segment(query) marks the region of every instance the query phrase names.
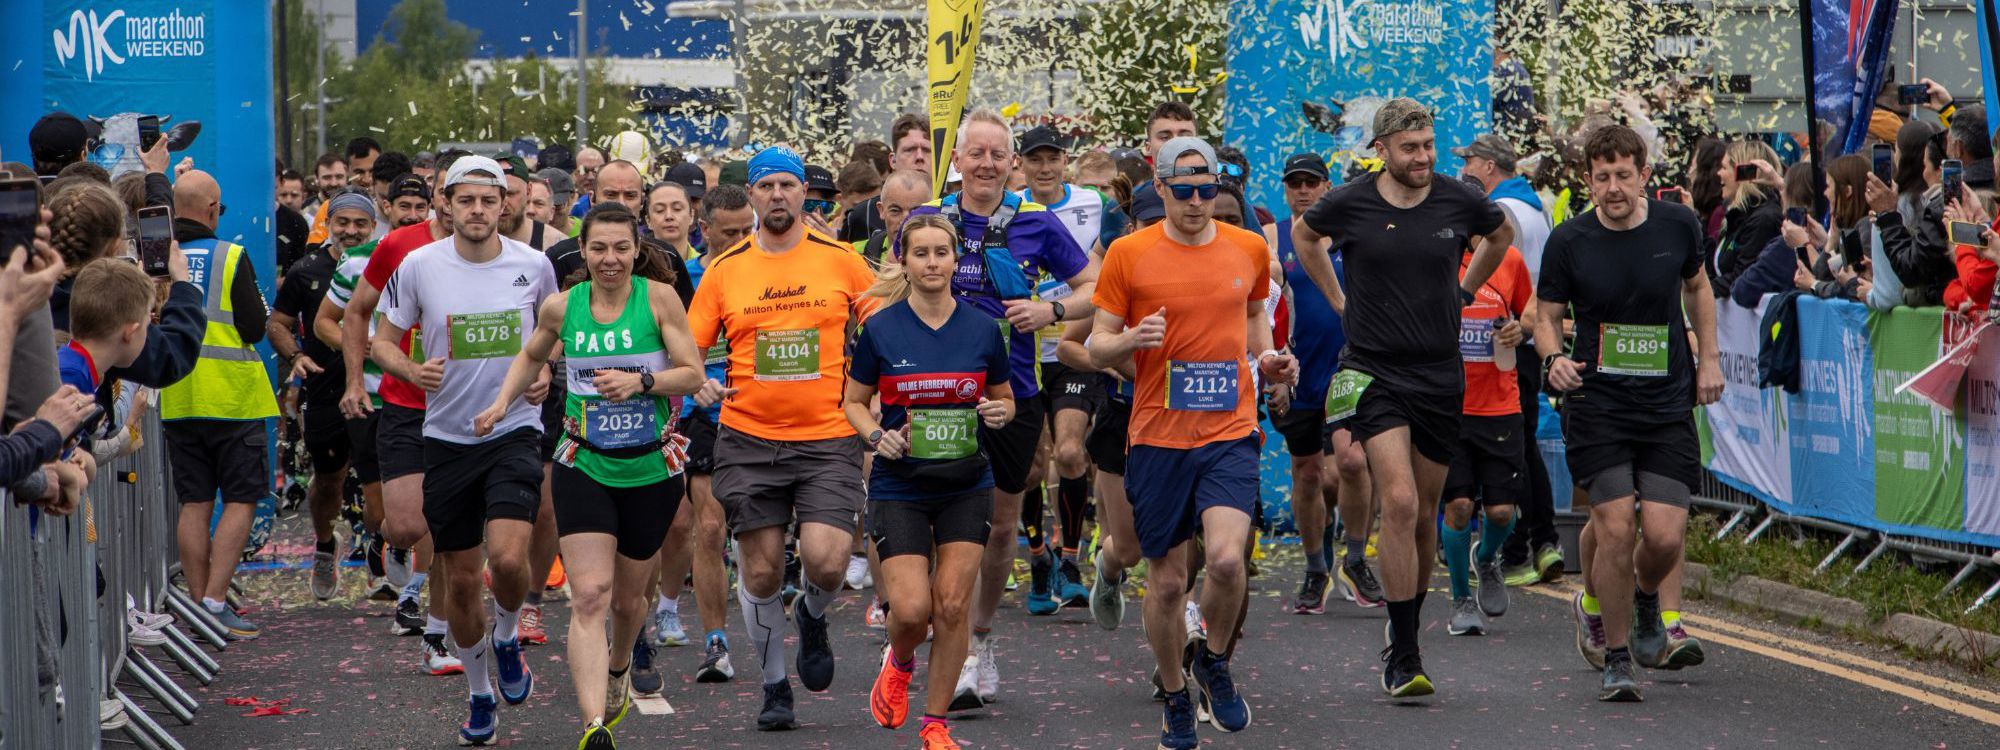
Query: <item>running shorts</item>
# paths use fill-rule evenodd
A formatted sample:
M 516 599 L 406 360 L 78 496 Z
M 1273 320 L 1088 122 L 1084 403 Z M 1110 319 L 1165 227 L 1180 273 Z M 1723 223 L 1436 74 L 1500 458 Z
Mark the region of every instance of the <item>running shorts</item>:
M 533 523 L 539 508 L 542 462 L 538 451 L 541 439 L 540 431 L 527 426 L 478 444 L 461 444 L 426 438 L 423 443 L 423 508 L 437 552 L 457 552 L 476 548 L 482 543 L 484 528 L 492 520 L 516 520 Z
M 953 542 L 969 542 L 984 545 L 989 537 L 992 496 L 991 490 L 979 490 L 923 500 L 870 501 L 867 505 L 867 529 L 881 560 L 903 555 L 921 555 L 929 559 L 934 547 Z
M 618 555 L 631 560 L 648 560 L 659 552 L 686 490 L 684 476 L 676 475 L 662 481 L 637 487 L 611 487 L 597 482 L 578 469 L 556 462 L 552 466 L 553 506 L 558 533 L 562 536 L 584 533 L 602 533 L 615 537 Z

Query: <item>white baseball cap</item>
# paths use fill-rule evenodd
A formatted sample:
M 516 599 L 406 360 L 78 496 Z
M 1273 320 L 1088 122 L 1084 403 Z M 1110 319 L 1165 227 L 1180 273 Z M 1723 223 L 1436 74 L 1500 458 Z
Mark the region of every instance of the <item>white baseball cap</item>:
M 455 160 L 447 173 L 443 188 L 448 189 L 456 185 L 481 185 L 497 187 L 505 190 L 507 186 L 504 176 L 508 171 L 491 157 L 468 155 Z M 485 172 L 486 176 L 475 175 L 474 172 Z

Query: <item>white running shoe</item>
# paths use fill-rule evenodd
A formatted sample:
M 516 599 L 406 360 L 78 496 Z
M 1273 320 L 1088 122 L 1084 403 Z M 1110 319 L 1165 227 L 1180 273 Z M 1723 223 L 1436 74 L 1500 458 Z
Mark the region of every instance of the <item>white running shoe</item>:
M 947 711 L 958 712 L 976 710 L 984 707 L 984 703 L 978 693 L 978 651 L 976 647 L 963 664 L 954 692 L 954 697 Z
M 868 561 L 865 555 L 851 555 L 845 575 L 845 583 L 848 588 L 856 590 L 871 588 L 873 584 L 872 575 L 870 574 Z
M 990 637 L 977 640 L 974 650 L 977 660 L 977 672 L 976 687 L 978 695 L 983 703 L 991 703 L 996 701 L 999 681 L 999 676 L 992 646 L 993 639 Z

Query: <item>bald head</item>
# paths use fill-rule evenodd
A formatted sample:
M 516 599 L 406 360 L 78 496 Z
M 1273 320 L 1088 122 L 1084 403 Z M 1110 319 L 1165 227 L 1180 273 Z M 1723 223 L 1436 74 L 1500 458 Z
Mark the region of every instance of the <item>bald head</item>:
M 201 170 L 190 170 L 174 181 L 173 190 L 175 203 L 174 212 L 176 217 L 188 219 L 201 223 L 213 230 L 217 225 L 221 210 L 219 185 L 211 175 Z

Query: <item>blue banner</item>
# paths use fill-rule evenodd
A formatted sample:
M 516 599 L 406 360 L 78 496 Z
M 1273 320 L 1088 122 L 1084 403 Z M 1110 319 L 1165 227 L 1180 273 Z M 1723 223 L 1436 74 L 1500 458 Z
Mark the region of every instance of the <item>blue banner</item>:
M 1887 52 L 1892 40 L 1898 0 L 1804 0 L 1811 3 L 1813 84 L 1816 99 L 1812 116 L 1831 130 L 1831 137 L 1823 144 L 1825 160 L 1858 151 L 1866 141 L 1868 125 L 1888 61 Z
M 2000 44 L 2000 3 L 1995 0 L 1973 0 L 1981 65 L 1981 81 L 1985 108 L 1988 113 L 2000 112 L 2000 74 L 2000 68 L 1996 68 L 1996 63 L 2000 63 L 2000 55 L 1996 55 L 1996 44 Z
M 1808 296 L 1797 300 L 1801 393 L 1785 395 L 1792 471 L 1791 502 L 1785 511 L 1860 525 L 1872 525 L 1875 514 L 1875 444 L 1873 430 L 1874 383 L 1867 308 L 1852 303 L 1834 303 Z
M 1455 175 L 1461 163 L 1447 149 L 1469 144 L 1475 135 L 1489 130 L 1492 0 L 1238 0 L 1232 2 L 1228 68 L 1226 141 L 1244 149 L 1253 174 L 1266 177 L 1249 184 L 1252 202 L 1282 205 L 1278 173 L 1284 159 L 1292 153 L 1309 149 L 1343 164 L 1356 155 L 1372 156 L 1372 115 L 1389 97 L 1408 96 L 1432 108 L 1437 116 L 1438 175 Z M 1331 135 L 1313 128 L 1300 107 L 1309 102 L 1329 110 Z M 1336 163 L 1333 175 L 1338 180 L 1343 166 Z

